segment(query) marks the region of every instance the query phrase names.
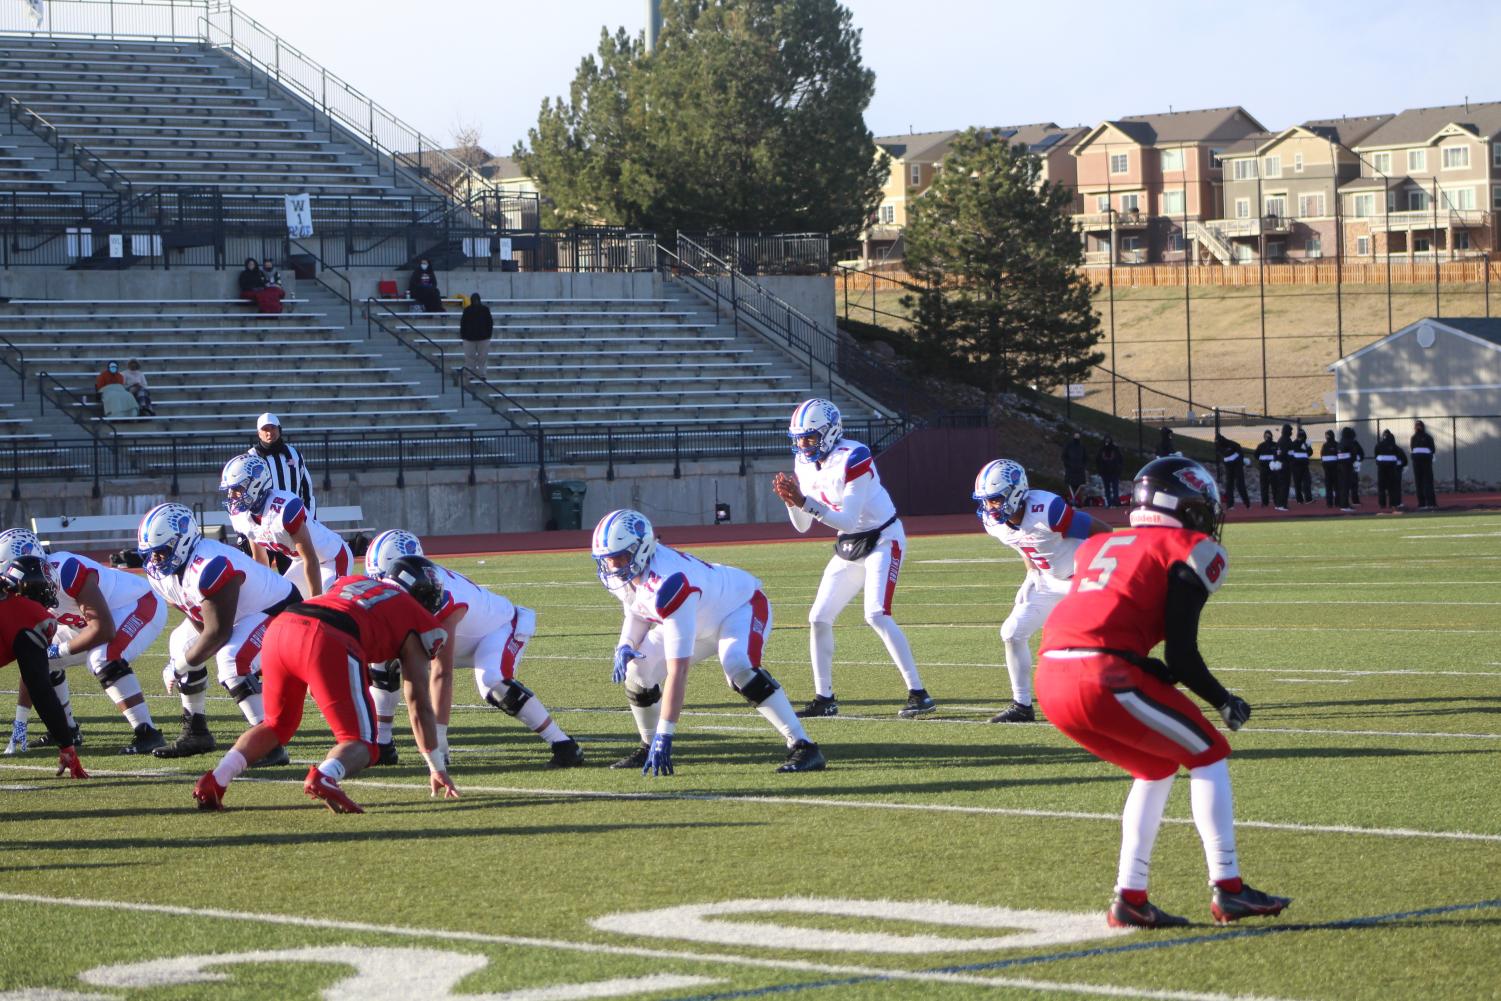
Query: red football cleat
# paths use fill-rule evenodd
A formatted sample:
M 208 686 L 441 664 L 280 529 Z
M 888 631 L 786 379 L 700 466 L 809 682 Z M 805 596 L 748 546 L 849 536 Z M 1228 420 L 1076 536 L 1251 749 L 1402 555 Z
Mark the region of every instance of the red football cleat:
M 347 796 L 336 782 L 322 773 L 315 766 L 310 769 L 304 785 L 304 792 L 310 797 L 321 800 L 331 810 L 336 813 L 348 813 L 359 814 L 365 811 Z
M 227 788 L 219 784 L 211 771 L 205 773 L 194 786 L 193 797 L 197 802 L 199 810 L 220 810 L 224 809 L 223 798 Z

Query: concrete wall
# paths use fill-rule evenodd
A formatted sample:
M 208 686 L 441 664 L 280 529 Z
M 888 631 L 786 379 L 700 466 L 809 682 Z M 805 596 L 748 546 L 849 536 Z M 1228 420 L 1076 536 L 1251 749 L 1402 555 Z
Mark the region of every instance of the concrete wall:
M 0 271 L 0 296 L 11 298 L 85 299 L 234 299 L 239 297 L 237 281 L 242 264 L 225 270 L 177 268 L 170 270 L 133 269 L 122 271 L 71 271 L 60 269 L 16 269 Z M 279 271 L 289 298 L 296 296 L 296 280 L 289 267 Z
M 467 469 L 407 470 L 403 487 L 397 487 L 395 470 L 334 474 L 331 489 L 315 489 L 319 504 L 362 506 L 370 528 L 404 527 L 420 535 L 531 531 L 543 529 L 548 515 L 535 468 L 478 469 L 476 485 L 469 485 Z M 740 475 L 737 461 L 699 463 L 675 480 L 671 462 L 616 467 L 616 480 L 607 482 L 603 469 L 560 466 L 548 469 L 551 480 L 583 480 L 587 488 L 581 524 L 589 529 L 611 509 L 628 506 L 642 510 L 658 525 L 712 525 L 715 501 L 730 504 L 734 523 L 785 519 L 785 508 L 769 489 L 774 472 L 791 468 L 789 460 L 765 459 L 751 463 L 745 476 Z M 178 497 L 168 497 L 169 480 L 133 479 L 101 482 L 103 498 L 91 498 L 92 481 L 22 481 L 20 501 L 10 499 L 10 490 L 0 492 L 0 528 L 27 525 L 32 517 L 142 514 L 155 504 L 170 500 L 217 510 L 221 502 L 216 477 L 183 477 Z M 315 488 L 322 487 L 322 471 L 314 469 Z

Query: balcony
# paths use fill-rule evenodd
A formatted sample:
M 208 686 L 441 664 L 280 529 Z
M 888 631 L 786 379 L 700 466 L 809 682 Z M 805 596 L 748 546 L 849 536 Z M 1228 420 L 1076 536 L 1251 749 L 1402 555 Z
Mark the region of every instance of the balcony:
M 1140 249 L 1124 249 L 1120 253 L 1116 263 L 1122 265 L 1143 264 L 1147 262 L 1146 250 Z M 1084 256 L 1084 264 L 1098 266 L 1110 264 L 1111 253 L 1105 249 L 1100 251 L 1085 251 Z
M 1371 215 L 1359 218 L 1369 224 L 1372 232 L 1424 230 L 1479 227 L 1486 224 L 1487 212 L 1476 209 L 1437 209 L 1422 209 Z
M 1114 212 L 1083 214 L 1074 216 L 1077 226 L 1086 231 L 1115 230 L 1143 230 L 1149 226 L 1149 217 L 1144 213 L 1138 212 Z
M 902 227 L 889 223 L 870 225 L 865 231 L 864 238 L 874 241 L 886 241 L 895 240 L 902 234 Z

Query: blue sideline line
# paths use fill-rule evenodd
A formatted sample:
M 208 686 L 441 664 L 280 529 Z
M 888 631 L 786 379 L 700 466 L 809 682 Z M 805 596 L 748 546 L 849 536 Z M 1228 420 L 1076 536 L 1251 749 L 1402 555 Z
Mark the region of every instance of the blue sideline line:
M 1284 924 L 1242 928 L 1182 938 L 1162 939 L 989 962 L 936 968 L 921 972 L 940 973 L 969 973 L 1000 970 L 1067 960 L 1160 949 L 1302 931 L 1338 930 L 1371 926 L 1425 917 L 1501 907 L 1501 897 L 1471 903 L 1448 905 L 1359 918 L 1344 919 L 1314 924 Z M 769 987 L 689 996 L 675 1001 L 726 1001 L 887 980 L 879 975 L 778 985 Z

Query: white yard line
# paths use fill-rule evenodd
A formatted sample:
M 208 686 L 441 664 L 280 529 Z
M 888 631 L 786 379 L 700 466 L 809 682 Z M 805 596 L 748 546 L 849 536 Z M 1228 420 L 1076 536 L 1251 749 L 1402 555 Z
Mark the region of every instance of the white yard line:
M 1050 993 L 1149 999 L 1156 1001 L 1278 1001 L 1264 996 L 1164 990 L 955 973 L 912 971 L 855 965 L 635 947 L 443 929 L 431 929 L 297 916 L 82 898 L 58 898 L 32 894 L 0 893 L 0 901 L 32 904 L 167 915 L 399 937 L 427 939 L 593 954 L 672 960 L 689 963 L 725 965 L 843 977 L 859 977 L 927 983 L 1027 989 Z

